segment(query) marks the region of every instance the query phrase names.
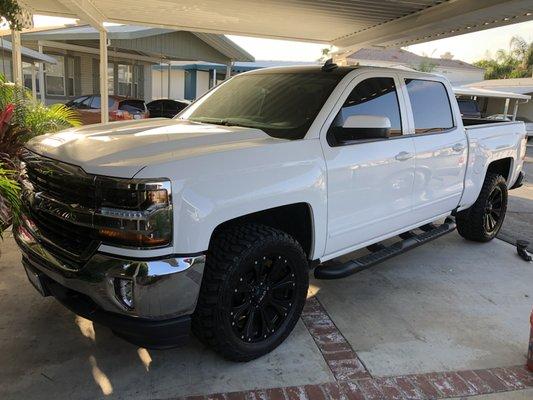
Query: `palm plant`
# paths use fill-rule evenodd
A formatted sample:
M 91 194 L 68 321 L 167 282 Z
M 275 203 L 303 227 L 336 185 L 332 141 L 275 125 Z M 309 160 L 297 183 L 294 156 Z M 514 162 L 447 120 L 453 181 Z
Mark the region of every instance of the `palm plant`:
M 18 164 L 16 160 L 17 155 L 21 148 L 29 139 L 42 134 L 55 132 L 68 127 L 77 126 L 81 124 L 77 113 L 61 104 L 48 107 L 33 99 L 31 93 L 25 88 L 6 81 L 4 77 L 0 74 L 0 235 L 17 218 L 20 205 L 20 188 L 17 182 L 18 172 Z
M 17 171 L 5 169 L 0 162 L 0 240 L 2 237 L 3 231 L 10 226 L 12 222 L 17 220 L 19 215 L 21 199 L 20 198 L 20 187 L 16 179 Z
M 25 88 L 6 81 L 5 77 L 0 74 L 0 147 L 3 153 L 3 158 L 13 159 L 21 147 L 31 138 L 46 133 L 56 132 L 60 130 L 73 126 L 77 126 L 81 124 L 77 112 L 61 104 L 46 106 L 40 102 L 33 99 L 31 93 Z

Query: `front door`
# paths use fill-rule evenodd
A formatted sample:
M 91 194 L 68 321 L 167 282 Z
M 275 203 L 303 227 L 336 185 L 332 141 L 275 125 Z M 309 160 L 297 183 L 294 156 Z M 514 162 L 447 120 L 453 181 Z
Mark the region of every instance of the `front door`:
M 400 84 L 407 98 L 406 105 L 412 109 L 412 128 L 410 132 L 413 136 L 416 153 L 415 166 L 415 176 L 413 196 L 413 217 L 419 222 L 424 222 L 450 212 L 458 206 L 462 194 L 467 160 L 467 151 L 468 145 L 466 135 L 461 125 L 454 120 L 450 99 L 453 99 L 453 93 L 448 93 L 445 85 L 437 79 L 433 80 L 428 80 L 417 78 L 407 78 Z
M 412 136 L 404 136 L 405 106 L 397 89 L 399 81 L 395 75 L 376 72 L 360 75 L 351 83 L 343 95 L 342 101 L 333 112 L 334 118 L 330 126 L 326 126 L 327 134 L 322 132 L 321 139 L 327 166 L 328 186 L 328 234 L 325 255 L 329 258 L 343 252 L 363 246 L 400 229 L 409 224 L 415 167 L 415 150 Z M 340 145 L 328 143 L 327 137 L 336 126 L 341 126 L 344 120 L 351 115 L 370 115 L 390 118 L 391 126 L 391 137 L 382 139 L 356 140 Z

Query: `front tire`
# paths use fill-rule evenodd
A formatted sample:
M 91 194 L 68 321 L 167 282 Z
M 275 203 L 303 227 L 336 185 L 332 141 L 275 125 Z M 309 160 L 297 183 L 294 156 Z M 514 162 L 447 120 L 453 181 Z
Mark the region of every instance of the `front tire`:
M 262 225 L 248 224 L 228 228 L 215 234 L 209 249 L 197 307 L 193 317 L 192 328 L 197 337 L 225 358 L 236 361 L 249 361 L 270 352 L 283 342 L 293 329 L 300 316 L 306 299 L 308 287 L 308 264 L 306 256 L 299 243 L 289 235 L 279 230 Z
M 481 191 L 475 203 L 469 208 L 458 213 L 456 219 L 458 231 L 460 235 L 469 240 L 481 242 L 486 242 L 492 240 L 498 233 L 503 223 L 506 213 L 508 197 L 508 191 L 506 181 L 504 177 L 498 174 L 487 174 Z

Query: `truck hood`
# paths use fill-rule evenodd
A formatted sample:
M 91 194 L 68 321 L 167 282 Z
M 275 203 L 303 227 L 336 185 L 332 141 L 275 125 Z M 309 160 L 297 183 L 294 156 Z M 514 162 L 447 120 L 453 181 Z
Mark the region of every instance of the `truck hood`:
M 79 166 L 88 173 L 119 177 L 132 177 L 145 167 L 187 158 L 200 156 L 215 152 L 234 150 L 239 148 L 260 146 L 268 142 L 280 142 L 257 129 L 238 127 L 230 127 L 199 123 L 183 120 L 151 119 L 141 121 L 116 122 L 107 124 L 100 124 L 68 129 L 57 133 L 40 136 L 31 140 L 26 147 L 30 150 L 47 157 Z

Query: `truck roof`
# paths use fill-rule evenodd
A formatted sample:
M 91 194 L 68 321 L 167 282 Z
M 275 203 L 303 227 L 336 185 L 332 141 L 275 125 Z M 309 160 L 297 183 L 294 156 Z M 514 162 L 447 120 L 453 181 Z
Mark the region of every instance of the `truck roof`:
M 262 68 L 242 73 L 242 75 L 255 74 L 284 73 L 317 73 L 322 72 L 326 74 L 333 74 L 343 76 L 354 70 L 380 70 L 386 72 L 393 72 L 395 73 L 400 72 L 412 75 L 440 77 L 441 75 L 400 68 L 395 68 L 375 66 L 362 66 L 358 65 L 342 66 L 326 71 L 322 71 L 322 65 L 318 64 L 311 64 L 309 65 L 285 66 Z

